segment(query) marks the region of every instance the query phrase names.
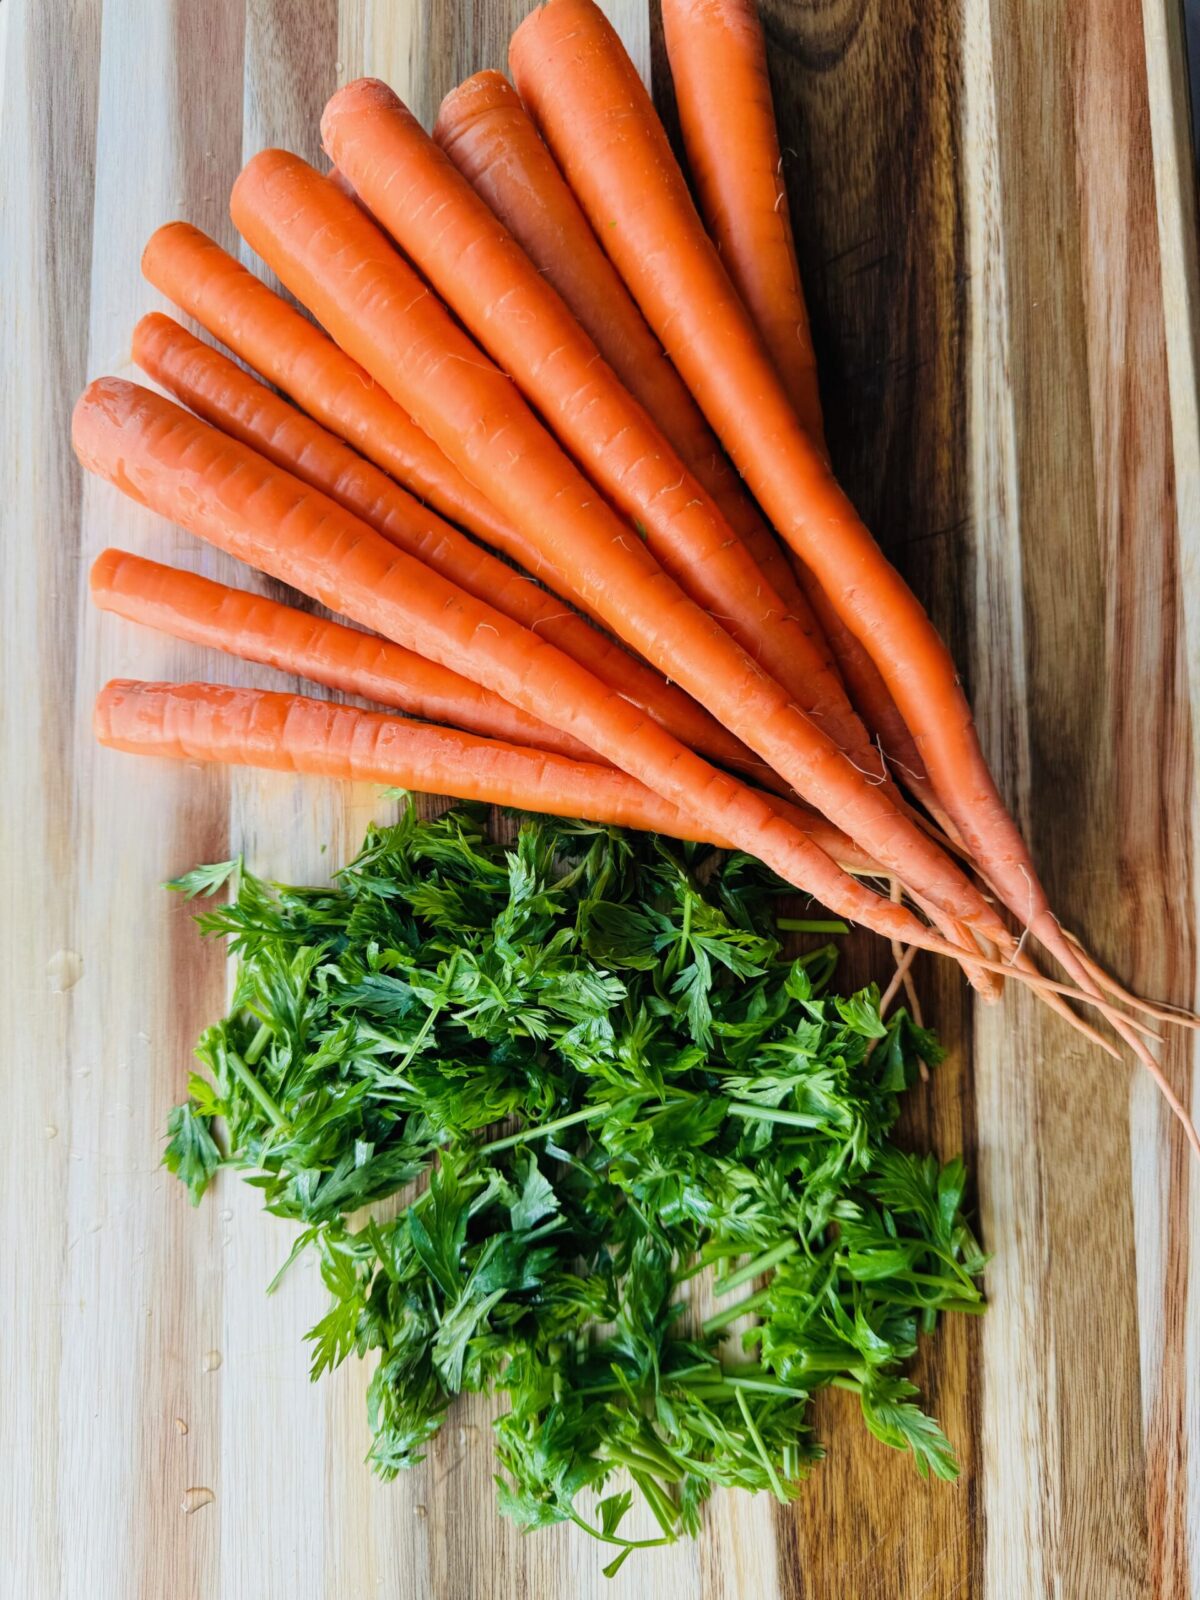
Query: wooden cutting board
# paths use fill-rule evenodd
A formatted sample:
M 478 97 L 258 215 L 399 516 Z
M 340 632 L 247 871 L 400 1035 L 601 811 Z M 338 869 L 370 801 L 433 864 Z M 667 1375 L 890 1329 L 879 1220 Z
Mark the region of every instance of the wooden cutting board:
M 425 118 L 469 70 L 500 64 L 522 0 L 8 0 L 0 9 L 0 296 L 4 650 L 4 1245 L 4 1595 L 160 1600 L 415 1596 L 462 1600 L 667 1594 L 711 1600 L 1200 1596 L 1200 1181 L 1151 1089 L 1015 996 L 973 1011 L 955 974 L 923 972 L 926 1006 L 952 1055 L 906 1113 L 912 1140 L 971 1162 L 991 1265 L 987 1318 L 943 1328 L 919 1363 L 927 1391 L 964 1462 L 958 1485 L 929 1485 L 863 1432 L 850 1403 L 819 1407 L 830 1456 L 794 1508 L 718 1496 L 701 1542 L 646 1556 L 606 1585 L 595 1548 L 573 1531 L 521 1537 L 493 1514 L 486 1406 L 456 1411 L 422 1467 L 387 1487 L 367 1473 L 362 1370 L 309 1386 L 301 1336 L 323 1301 L 310 1268 L 265 1298 L 285 1234 L 230 1180 L 196 1214 L 158 1164 L 167 1107 L 183 1093 L 192 1039 L 224 1002 L 224 966 L 158 883 L 187 865 L 243 851 L 260 872 L 305 880 L 344 860 L 381 806 L 371 791 L 133 761 L 92 747 L 88 724 L 94 691 L 110 675 L 268 680 L 87 611 L 87 565 L 110 542 L 234 578 L 225 561 L 77 472 L 66 441 L 72 401 L 91 375 L 126 371 L 131 324 L 158 300 L 137 274 L 141 244 L 163 219 L 185 216 L 236 249 L 225 202 L 240 163 L 268 143 L 318 158 L 318 112 L 337 83 L 366 72 L 388 78 Z M 952 640 L 996 764 L 1062 915 L 1140 989 L 1196 1001 L 1195 707 L 1200 704 L 1200 441 L 1196 399 L 1194 229 L 1175 0 L 771 0 L 767 12 L 787 163 L 838 471 Z M 671 117 L 653 5 L 615 0 L 611 10 Z M 1173 1035 L 1164 1062 L 1180 1093 L 1193 1093 L 1189 1047 Z

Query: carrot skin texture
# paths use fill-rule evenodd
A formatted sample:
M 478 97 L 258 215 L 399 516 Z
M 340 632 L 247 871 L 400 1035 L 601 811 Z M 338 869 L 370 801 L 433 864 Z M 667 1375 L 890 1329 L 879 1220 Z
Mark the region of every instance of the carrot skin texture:
M 652 791 L 615 768 L 481 736 L 289 693 L 197 683 L 166 684 L 114 679 L 98 695 L 93 725 L 100 743 L 129 753 L 261 767 L 363 782 L 374 782 L 625 827 L 730 847 Z M 839 850 L 850 843 L 825 821 L 780 801 L 778 805 L 820 844 Z M 873 864 L 847 849 L 856 871 L 870 871 Z
M 840 679 L 827 663 L 824 643 L 818 646 L 775 593 L 704 487 L 675 452 L 655 421 L 622 384 L 561 297 L 394 93 L 378 80 L 362 79 L 344 86 L 329 100 L 321 121 L 325 148 L 405 255 L 521 390 L 600 490 L 633 523 L 658 561 L 690 597 L 718 620 L 732 635 L 861 768 L 886 776 L 871 740 L 850 706 Z
M 823 450 L 824 434 L 815 355 L 797 262 L 761 21 L 756 0 L 662 0 L 662 20 L 684 146 L 699 207 L 724 267 L 760 333 L 805 431 Z
M 508 537 L 509 529 L 487 499 L 458 472 L 415 423 L 372 379 L 315 326 L 199 229 L 178 220 L 161 226 L 149 239 L 142 256 L 142 274 L 157 289 L 333 433 L 347 441 L 436 510 L 492 545 Z
M 870 653 L 919 749 L 936 794 L 971 853 L 1008 906 L 1085 989 L 1092 984 L 1059 930 L 1029 855 L 988 770 L 950 655 L 914 594 L 882 553 L 797 419 L 786 391 L 700 222 L 657 115 L 614 30 L 591 0 L 550 0 L 523 21 L 510 42 L 510 64 L 518 90 L 615 264 L 771 522 L 811 570 L 839 616 Z
M 231 206 L 238 229 L 324 325 L 403 402 L 463 471 L 484 485 L 499 508 L 545 544 L 550 557 L 620 634 L 691 693 L 890 873 L 902 880 L 923 907 L 936 906 L 948 917 L 985 924 L 990 913 L 974 886 L 791 702 L 786 693 L 677 587 L 601 500 L 535 418 L 508 378 L 480 358 L 437 301 L 356 208 L 297 157 L 271 150 L 254 157 L 235 184 Z M 619 751 L 604 752 L 625 766 Z
M 475 683 L 388 640 L 206 578 L 115 549 L 107 549 L 94 562 L 89 580 L 92 600 L 101 609 L 199 645 L 251 660 L 428 721 L 450 724 L 482 736 L 550 751 L 577 760 L 596 762 L 595 753 L 572 737 L 521 711 Z
M 102 745 L 131 753 L 246 766 L 402 787 L 530 810 L 695 838 L 690 818 L 613 767 L 588 763 L 470 734 L 293 694 L 195 683 L 177 685 L 115 680 L 103 688 L 95 706 L 95 734 Z
M 954 946 L 931 935 L 915 917 L 869 891 L 843 872 L 770 800 L 714 769 L 551 645 L 434 575 L 330 500 L 156 394 L 121 379 L 93 381 L 74 409 L 72 437 L 80 462 L 143 504 L 178 521 L 207 540 L 422 655 L 486 684 L 514 705 L 552 721 L 738 847 L 757 854 L 783 877 L 818 896 L 835 911 L 904 941 L 945 952 Z
M 796 254 L 769 77 L 764 36 L 756 0 L 662 0 L 663 23 L 684 144 L 698 204 L 727 273 L 757 327 L 804 428 L 825 454 L 816 362 Z M 813 577 L 793 553 L 796 576 L 828 641 L 849 696 L 912 792 L 944 826 L 947 820 L 934 795 L 917 748 L 871 657 L 839 619 Z
M 742 486 L 708 424 L 606 255 L 512 86 L 498 71 L 478 72 L 444 97 L 433 132 L 434 139 L 563 299 L 627 389 L 641 403 L 706 490 L 792 616 L 814 643 L 826 668 L 835 664 L 820 626 L 780 546 Z
M 330 496 L 397 545 L 463 589 L 539 633 L 651 715 L 683 742 L 769 785 L 770 770 L 680 690 L 526 578 L 473 543 L 341 441 L 165 315 L 150 313 L 135 326 L 132 347 L 135 362 L 202 418 Z

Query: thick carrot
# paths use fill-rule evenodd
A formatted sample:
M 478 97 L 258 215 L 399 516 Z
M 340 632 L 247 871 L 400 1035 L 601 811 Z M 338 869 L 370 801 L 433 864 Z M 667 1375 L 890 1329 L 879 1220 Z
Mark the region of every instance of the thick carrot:
M 596 761 L 595 753 L 579 741 L 514 707 L 486 689 L 439 664 L 416 655 L 398 644 L 255 594 L 217 583 L 201 576 L 110 548 L 99 555 L 90 572 L 91 598 L 99 608 L 182 639 L 281 670 L 426 720 L 449 724 L 488 737 L 558 753 L 575 760 Z
M 662 0 L 662 18 L 683 142 L 697 200 L 723 264 L 759 331 L 804 427 L 814 441 L 823 446 L 823 426 L 815 357 L 795 249 L 762 29 L 756 0 Z
M 682 742 L 767 784 L 770 771 L 688 696 L 533 583 L 479 547 L 395 484 L 388 476 L 227 359 L 163 315 L 150 312 L 135 327 L 132 348 L 136 363 L 201 417 L 330 496 L 397 545 L 457 585 L 549 640 L 667 727 Z
M 93 381 L 74 408 L 72 437 L 80 462 L 139 502 L 170 517 L 219 547 L 415 651 L 490 687 L 510 703 L 554 723 L 694 818 L 701 827 L 762 859 L 788 881 L 811 892 L 838 913 L 892 937 L 959 958 L 961 947 L 935 936 L 908 911 L 883 899 L 849 876 L 762 795 L 713 768 L 560 651 L 422 566 L 333 501 L 155 393 L 121 379 Z M 729 637 L 706 618 L 701 625 L 720 641 Z
M 142 272 L 151 284 L 322 424 L 355 447 L 436 510 L 492 545 L 500 544 L 509 534 L 503 519 L 408 416 L 373 380 L 323 333 L 201 231 L 182 221 L 164 224 L 151 237 L 142 255 Z
M 1007 932 L 971 882 L 792 702 L 786 692 L 680 590 L 596 493 L 523 402 L 512 381 L 484 359 L 388 242 L 345 197 L 298 157 L 271 150 L 254 157 L 236 182 L 230 207 L 240 231 L 335 338 L 402 402 L 443 449 L 548 556 L 619 634 L 679 682 L 791 784 L 802 798 L 833 820 L 926 908 L 936 907 L 942 919 L 977 925 L 999 941 Z M 546 703 L 530 709 L 555 721 Z
M 517 87 L 603 244 L 774 526 L 809 566 L 839 616 L 870 653 L 919 748 L 937 796 L 976 862 L 1011 910 L 1086 990 L 1094 983 L 1059 928 L 1018 829 L 1009 817 L 981 752 L 968 704 L 948 652 L 915 596 L 881 552 L 794 415 L 789 397 L 700 220 L 648 96 L 615 31 L 591 0 L 549 0 L 522 23 L 511 40 L 510 61 Z
M 601 247 L 515 91 L 500 73 L 488 70 L 475 75 L 445 96 L 432 136 L 556 290 L 623 383 L 655 421 L 745 545 L 771 587 L 821 649 L 826 666 L 832 663 L 818 625 L 783 551 L 745 490 L 699 409 Z
M 847 700 L 843 685 L 819 646 L 769 584 L 713 500 L 650 416 L 626 389 L 554 288 L 393 92 L 376 80 L 362 79 L 341 88 L 326 105 L 321 124 L 325 148 L 408 259 L 517 384 L 600 490 L 634 523 L 657 560 L 691 598 L 716 618 L 862 770 L 886 777 L 879 755 Z
M 384 784 L 659 833 L 727 846 L 681 811 L 618 769 L 500 740 L 288 693 L 202 683 L 166 684 L 116 679 L 104 687 L 96 702 L 94 725 L 99 742 L 130 753 L 260 767 Z M 873 869 L 825 819 L 780 800 L 775 803 L 821 846 L 847 854 L 855 872 Z

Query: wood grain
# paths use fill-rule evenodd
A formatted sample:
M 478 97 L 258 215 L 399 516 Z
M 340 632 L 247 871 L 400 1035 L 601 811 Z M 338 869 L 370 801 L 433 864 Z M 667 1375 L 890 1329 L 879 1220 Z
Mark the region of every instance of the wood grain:
M 728 1495 L 713 1502 L 703 1542 L 649 1555 L 606 1585 L 585 1542 L 562 1530 L 523 1539 L 493 1515 L 487 1406 L 461 1407 L 420 1468 L 385 1487 L 365 1469 L 364 1373 L 352 1366 L 311 1388 L 299 1334 L 323 1306 L 315 1274 L 301 1267 L 270 1300 L 261 1292 L 285 1252 L 284 1231 L 231 1182 L 197 1213 L 157 1165 L 167 1107 L 182 1093 L 195 1032 L 222 1004 L 226 973 L 159 882 L 192 861 L 243 851 L 264 873 L 318 878 L 351 850 L 379 804 L 371 791 L 133 762 L 91 746 L 89 703 L 107 676 L 236 676 L 219 661 L 87 612 L 86 568 L 110 542 L 234 578 L 233 565 L 78 474 L 67 446 L 70 405 L 90 375 L 126 369 L 131 324 L 156 301 L 136 267 L 151 228 L 180 214 L 236 247 L 225 204 L 240 163 L 268 143 L 319 158 L 318 111 L 336 83 L 369 71 L 390 80 L 426 120 L 459 77 L 503 58 L 524 0 L 60 0 L 8 0 L 0 9 L 0 370 L 3 374 L 3 921 L 5 1303 L 0 1593 L 35 1600 L 82 1597 L 434 1596 L 436 1600 L 669 1593 L 712 1600 L 1200 1596 L 1200 1182 L 1147 1084 L 1089 1052 L 1017 994 L 976 1011 L 952 975 L 926 967 L 922 991 L 951 1056 L 905 1113 L 913 1143 L 965 1155 L 976 1172 L 992 1305 L 982 1324 L 947 1325 L 922 1353 L 920 1377 L 963 1458 L 960 1483 L 929 1486 L 864 1433 L 845 1394 L 818 1409 L 830 1456 L 792 1511 Z M 838 471 L 954 644 L 993 759 L 1062 912 L 1128 979 L 1178 1001 L 1196 1001 L 1195 707 L 1200 703 L 1200 441 L 1195 228 L 1177 10 L 1166 0 L 769 0 L 765 6 L 789 178 Z M 653 4 L 615 0 L 607 7 L 669 113 L 669 86 Z M 1176 1038 L 1165 1058 L 1178 1086 L 1198 1098 L 1188 1048 Z M 180 1504 L 198 1486 L 216 1498 L 189 1515 Z

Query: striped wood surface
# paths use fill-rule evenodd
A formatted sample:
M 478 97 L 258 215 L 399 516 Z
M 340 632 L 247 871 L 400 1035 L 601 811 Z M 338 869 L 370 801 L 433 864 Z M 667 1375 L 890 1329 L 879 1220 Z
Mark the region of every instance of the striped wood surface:
M 592 1548 L 568 1531 L 521 1538 L 492 1513 L 486 1406 L 459 1411 L 419 1470 L 385 1487 L 364 1468 L 363 1374 L 353 1367 L 311 1389 L 299 1336 L 323 1302 L 312 1271 L 300 1272 L 270 1301 L 261 1292 L 283 1254 L 280 1230 L 230 1181 L 196 1215 L 157 1165 L 166 1108 L 182 1092 L 192 1038 L 223 1001 L 225 972 L 157 884 L 176 869 L 241 849 L 263 872 L 307 878 L 346 856 L 379 806 L 370 791 L 133 762 L 91 746 L 89 702 L 107 676 L 242 676 L 238 669 L 86 611 L 85 576 L 92 555 L 111 542 L 231 576 L 229 564 L 76 472 L 67 443 L 69 407 L 89 376 L 126 369 L 132 322 L 156 301 L 136 270 L 141 245 L 156 223 L 183 215 L 235 248 L 225 200 L 242 160 L 272 142 L 317 159 L 319 107 L 338 82 L 368 71 L 389 79 L 427 120 L 453 82 L 502 58 L 522 0 L 7 0 L 0 8 L 0 330 L 3 519 L 4 1161 L 3 1513 L 0 1591 L 28 1600 L 83 1596 L 184 1600 L 432 1595 L 439 1600 L 664 1593 L 712 1600 L 1200 1596 L 1200 1183 L 1147 1084 L 1097 1057 L 1019 997 L 973 1015 L 954 976 L 924 972 L 927 1004 L 952 1056 L 906 1115 L 913 1139 L 974 1164 L 993 1306 L 981 1325 L 946 1327 L 921 1362 L 923 1380 L 964 1461 L 958 1486 L 928 1485 L 863 1433 L 844 1394 L 818 1411 L 832 1453 L 794 1510 L 718 1496 L 703 1541 L 632 1562 L 607 1586 Z M 772 65 L 837 464 L 863 510 L 921 590 L 963 662 L 988 744 L 1062 912 L 1135 984 L 1180 1001 L 1196 999 L 1193 707 L 1200 703 L 1200 455 L 1194 339 L 1195 226 L 1174 0 L 769 0 Z M 646 0 L 614 0 L 610 8 L 670 115 L 660 31 Z M 1172 1040 L 1169 1070 L 1189 1090 L 1188 1049 Z M 199 1486 L 216 1499 L 187 1516 L 180 1500 Z

